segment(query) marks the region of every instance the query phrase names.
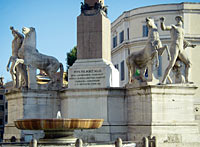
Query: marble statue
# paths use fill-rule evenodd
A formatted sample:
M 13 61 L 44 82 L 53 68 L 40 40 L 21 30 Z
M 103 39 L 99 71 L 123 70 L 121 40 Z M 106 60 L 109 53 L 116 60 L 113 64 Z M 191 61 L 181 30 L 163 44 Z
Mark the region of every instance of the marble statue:
M 181 62 L 183 62 L 185 66 L 185 82 L 188 83 L 189 70 L 191 63 L 188 57 L 184 48 L 189 47 L 195 47 L 195 45 L 191 45 L 186 41 L 184 39 L 184 30 L 182 26 L 183 26 L 183 20 L 182 16 L 176 16 L 175 19 L 177 23 L 174 25 L 169 26 L 165 26 L 164 22 L 165 20 L 165 18 L 163 17 L 160 18 L 161 24 L 161 29 L 164 31 L 170 31 L 171 37 L 171 44 L 170 49 L 171 59 L 167 68 L 165 71 L 164 76 L 162 82 L 163 83 L 165 83 L 167 78 L 168 79 L 170 83 L 172 81 L 170 77 L 169 76 L 170 72 L 174 66 L 178 58 Z
M 164 50 L 166 50 L 168 54 L 168 59 L 170 60 L 171 57 L 167 46 L 166 45 L 162 46 L 162 44 L 160 40 L 158 31 L 153 19 L 151 18 L 146 18 L 146 22 L 148 29 L 148 37 L 147 42 L 144 49 L 140 51 L 136 52 L 134 52 L 129 56 L 127 57 L 126 62 L 128 69 L 129 84 L 130 83 L 131 83 L 138 78 L 135 75 L 136 69 L 139 69 L 140 71 L 139 80 L 142 82 L 147 81 L 145 77 L 145 73 L 147 69 L 147 67 L 151 66 L 153 63 L 155 57 L 156 61 L 156 67 L 160 66 L 159 65 L 158 55 L 159 56 L 161 56 L 163 54 Z M 148 75 L 151 74 L 153 73 L 148 73 Z
M 18 52 L 22 45 L 24 38 L 23 34 L 20 33 L 11 26 L 10 29 L 11 30 L 14 37 L 13 41 L 12 42 L 12 56 L 11 56 L 7 65 L 7 71 L 10 71 L 10 73 L 12 77 L 13 83 L 13 87 L 16 88 L 27 87 L 28 82 L 27 81 L 27 76 L 26 67 L 25 65 L 21 65 L 21 64 L 17 66 L 15 67 L 17 68 L 14 68 L 15 62 L 18 57 L 19 59 Z M 16 70 L 18 71 L 14 73 L 14 70 Z M 10 64 L 12 62 L 11 66 L 10 68 Z
M 51 80 L 49 83 L 50 85 L 59 81 L 60 82 L 60 86 L 62 86 L 63 72 L 63 66 L 56 58 L 39 53 L 37 49 L 36 48 L 36 33 L 35 28 L 31 27 L 30 28 L 24 27 L 23 26 L 22 32 L 25 36 L 23 43 L 18 53 L 19 58 L 16 61 L 15 66 L 16 66 L 21 63 L 29 67 L 29 66 L 33 67 L 37 69 L 43 70 Z M 56 76 L 57 71 L 60 67 L 60 77 Z M 29 79 L 31 79 L 30 77 Z
M 105 12 L 106 16 L 108 12 L 107 7 L 106 5 L 105 7 L 101 1 L 99 2 L 97 2 L 93 5 L 95 6 L 89 6 L 86 2 L 82 3 L 84 2 L 81 2 L 81 13 L 82 13 L 87 16 L 89 16 L 96 15 L 102 11 Z M 96 12 L 95 13 L 91 13 L 91 14 L 86 12 L 89 10 L 96 10 Z
M 185 83 L 185 78 L 183 74 L 182 73 L 182 69 L 183 69 L 182 65 L 183 61 L 182 63 L 178 57 L 172 69 L 173 72 L 175 77 L 174 83 L 178 84 L 183 83 Z M 191 44 L 185 40 L 184 41 L 184 47 L 183 47 L 184 49 L 188 47 L 190 47 L 195 48 L 196 46 L 197 45 Z M 168 76 L 168 80 L 171 85 L 173 83 L 169 75 Z
M 115 142 L 115 147 L 123 147 L 123 143 L 121 138 L 117 138 Z
M 80 139 L 78 138 L 75 143 L 75 147 L 83 147 L 83 143 L 82 139 Z

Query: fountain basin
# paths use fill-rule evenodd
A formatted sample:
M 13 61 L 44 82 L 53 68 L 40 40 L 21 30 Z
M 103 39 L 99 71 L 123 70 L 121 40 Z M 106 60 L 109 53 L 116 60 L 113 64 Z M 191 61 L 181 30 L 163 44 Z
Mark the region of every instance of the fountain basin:
M 73 129 L 71 130 L 78 129 L 96 129 L 101 127 L 103 123 L 104 120 L 102 119 L 22 119 L 14 121 L 15 125 L 18 129 L 25 130 L 68 130 Z
M 53 143 L 60 144 L 73 143 L 75 142 L 77 138 L 74 137 L 74 130 L 81 129 L 97 129 L 101 127 L 103 123 L 104 120 L 102 119 L 22 119 L 14 121 L 16 127 L 21 130 L 43 130 L 44 132 L 44 138 L 42 138 L 38 141 L 41 143 Z

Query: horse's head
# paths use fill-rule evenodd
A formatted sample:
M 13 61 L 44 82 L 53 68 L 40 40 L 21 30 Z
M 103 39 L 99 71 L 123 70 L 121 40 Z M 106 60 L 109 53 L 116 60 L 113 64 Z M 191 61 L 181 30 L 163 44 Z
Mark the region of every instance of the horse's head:
M 25 38 L 23 42 L 24 45 L 28 45 L 34 47 L 32 48 L 36 48 L 36 33 L 35 28 L 31 27 L 27 28 L 29 27 L 23 27 L 22 30 L 22 32 L 25 36 Z
M 25 36 L 26 35 L 30 34 L 34 32 L 35 34 L 35 28 L 31 27 L 30 28 L 26 27 L 24 27 L 22 28 L 22 32 Z
M 153 19 L 149 17 L 146 18 L 146 23 L 149 28 L 157 28 L 155 24 L 154 19 Z

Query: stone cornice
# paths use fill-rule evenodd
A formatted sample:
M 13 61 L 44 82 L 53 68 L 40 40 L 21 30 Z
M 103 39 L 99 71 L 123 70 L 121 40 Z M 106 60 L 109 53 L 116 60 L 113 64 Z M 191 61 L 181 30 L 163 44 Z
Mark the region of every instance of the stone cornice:
M 112 49 L 111 52 L 113 54 L 118 51 L 124 48 L 130 48 L 132 45 L 137 44 L 145 45 L 146 41 L 147 41 L 147 37 L 142 37 L 144 38 L 140 38 L 129 40 L 127 40 L 122 43 L 115 48 Z M 185 35 L 185 39 L 192 42 L 197 43 L 199 44 L 200 42 L 200 36 L 198 36 L 196 37 L 187 35 L 186 37 Z M 170 36 L 160 36 L 160 39 L 161 41 L 167 43 L 165 42 L 170 43 L 171 39 Z
M 118 26 L 122 23 L 129 20 L 132 17 L 142 15 L 159 13 L 172 12 L 176 12 L 181 11 L 183 13 L 200 13 L 200 7 L 199 9 L 195 7 L 190 6 L 188 9 L 187 5 L 194 4 L 194 5 L 196 4 L 200 5 L 200 3 L 189 3 L 185 2 L 183 3 L 167 4 L 156 5 L 141 7 L 137 8 L 127 11 L 123 12 L 117 19 L 112 22 L 111 26 L 114 28 Z M 157 8 L 157 10 L 149 10 L 147 9 L 152 7 L 153 8 Z M 171 8 L 170 5 L 173 6 L 178 6 L 180 7 Z M 163 7 L 164 6 L 167 8 L 165 9 L 160 8 L 158 7 Z M 138 12 L 141 11 L 143 12 Z

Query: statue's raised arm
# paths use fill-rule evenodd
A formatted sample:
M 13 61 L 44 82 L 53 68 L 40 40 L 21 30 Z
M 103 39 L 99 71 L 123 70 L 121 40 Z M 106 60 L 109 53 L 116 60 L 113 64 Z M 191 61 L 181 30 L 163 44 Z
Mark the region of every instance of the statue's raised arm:
M 15 35 L 20 38 L 24 38 L 23 34 L 19 33 L 17 30 L 16 31 L 12 25 L 10 28 L 10 30 L 11 30 L 14 37 L 15 37 Z
M 165 18 L 163 17 L 160 18 L 161 25 L 161 29 L 164 31 L 168 31 L 172 29 L 172 26 L 166 26 L 164 22 L 165 20 Z

